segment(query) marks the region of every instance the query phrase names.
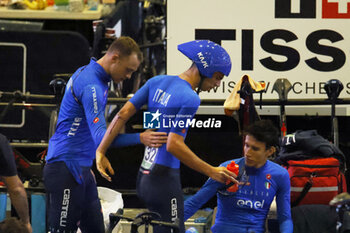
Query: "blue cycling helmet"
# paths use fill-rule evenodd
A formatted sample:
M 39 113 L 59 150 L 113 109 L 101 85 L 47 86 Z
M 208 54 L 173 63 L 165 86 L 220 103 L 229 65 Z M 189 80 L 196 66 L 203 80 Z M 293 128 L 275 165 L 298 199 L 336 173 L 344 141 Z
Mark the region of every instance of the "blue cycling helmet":
M 201 75 L 206 77 L 211 78 L 215 72 L 220 72 L 227 76 L 228 76 L 231 70 L 231 60 L 229 55 L 224 48 L 217 44 L 211 41 L 207 40 L 196 40 L 188 42 L 178 45 L 178 50 L 185 55 L 195 63 Z

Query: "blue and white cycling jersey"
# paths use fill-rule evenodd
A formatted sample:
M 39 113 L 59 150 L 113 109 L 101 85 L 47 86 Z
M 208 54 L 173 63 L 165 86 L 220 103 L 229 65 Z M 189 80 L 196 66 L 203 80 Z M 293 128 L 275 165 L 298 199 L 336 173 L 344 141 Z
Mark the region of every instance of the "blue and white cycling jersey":
M 138 110 L 145 104 L 148 104 L 148 111 L 153 114 L 151 121 L 154 120 L 158 121 L 157 127 L 159 132 L 174 133 L 181 135 L 185 138 L 192 121 L 191 121 L 199 106 L 200 100 L 198 96 L 194 91 L 189 83 L 177 76 L 161 75 L 148 80 L 144 86 L 138 90 L 130 101 Z M 141 166 L 145 169 L 151 169 L 156 164 L 163 165 L 172 168 L 180 168 L 180 161 L 174 156 L 166 150 L 166 144 L 164 144 L 159 148 L 146 148 L 145 152 L 145 156 Z
M 248 180 L 246 184 L 240 187 L 236 193 L 229 195 L 225 195 L 217 191 L 223 188 L 225 185 L 209 178 L 202 188 L 196 194 L 185 201 L 184 219 L 186 220 L 190 217 L 203 205 L 212 197 L 217 193 L 217 213 L 215 223 L 212 228 L 212 232 L 224 233 L 239 232 L 257 232 L 255 233 L 265 232 L 265 221 L 272 202 L 276 195 L 278 218 L 281 233 L 293 233 L 293 225 L 291 217 L 290 196 L 290 179 L 287 170 L 275 163 L 268 161 L 261 168 L 245 167 Z M 234 160 L 240 167 L 244 165 L 244 158 L 240 158 Z M 232 160 L 224 162 L 220 166 L 226 167 Z
M 65 92 L 60 108 L 56 130 L 49 142 L 48 153 L 46 159 L 47 163 L 60 161 L 64 161 L 78 183 L 80 183 L 81 171 L 80 166 L 90 167 L 95 157 L 95 152 L 106 131 L 106 123 L 104 115 L 108 92 L 108 84 L 112 79 L 106 72 L 101 65 L 97 63 L 95 59 L 91 59 L 90 63 L 86 66 L 79 68 L 72 76 L 67 84 Z M 121 134 L 113 141 L 112 146 L 123 146 L 132 145 L 140 143 L 139 134 Z

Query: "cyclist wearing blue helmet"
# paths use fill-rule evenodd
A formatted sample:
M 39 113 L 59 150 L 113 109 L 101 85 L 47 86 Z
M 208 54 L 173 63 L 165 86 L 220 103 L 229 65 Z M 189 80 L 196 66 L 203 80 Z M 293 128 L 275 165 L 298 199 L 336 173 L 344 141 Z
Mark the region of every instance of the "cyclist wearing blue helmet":
M 169 221 L 180 218 L 180 232 L 184 232 L 184 225 L 183 218 L 184 204 L 180 178 L 180 162 L 197 171 L 206 175 L 219 182 L 225 183 L 228 179 L 236 183 L 235 174 L 223 167 L 213 167 L 196 156 L 184 142 L 189 125 L 200 104 L 200 97 L 193 91 L 197 88 L 206 92 L 219 85 L 224 75 L 229 75 L 231 68 L 231 61 L 227 52 L 218 44 L 205 40 L 197 40 L 178 45 L 180 51 L 194 62 L 189 69 L 179 75 L 162 75 L 151 78 L 123 107 L 113 120 L 96 152 L 97 169 L 106 179 L 111 180 L 106 172 L 106 168 L 112 175 L 114 172 L 108 160 L 105 156 L 106 151 L 112 141 L 116 137 L 127 120 L 142 106 L 147 104 L 149 112 L 144 114 L 150 114 L 149 125 L 153 122 L 158 131 L 168 133 L 167 143 L 158 148 L 146 147 L 144 157 L 139 172 L 137 182 L 137 194 L 149 210 L 157 212 L 162 216 L 162 221 Z M 153 232 L 158 233 L 170 232 L 170 230 L 162 227 L 155 227 Z
M 190 59 L 192 60 L 194 65 L 198 68 L 199 72 L 201 78 L 199 83 L 197 92 L 202 91 L 200 90 L 207 91 L 208 89 L 208 85 L 212 88 L 211 84 L 214 82 L 217 86 L 221 84 L 216 82 L 222 79 L 223 75 L 228 76 L 231 70 L 231 61 L 230 57 L 226 51 L 219 45 L 210 41 L 198 40 L 178 45 L 178 50 L 180 51 Z M 213 78 L 213 80 L 205 79 L 206 78 Z

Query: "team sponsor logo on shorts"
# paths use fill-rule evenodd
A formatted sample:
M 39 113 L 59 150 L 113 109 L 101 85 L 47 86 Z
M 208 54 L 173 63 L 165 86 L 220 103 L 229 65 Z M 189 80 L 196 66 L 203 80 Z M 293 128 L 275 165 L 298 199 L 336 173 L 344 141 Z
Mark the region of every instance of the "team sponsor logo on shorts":
M 176 198 L 172 198 L 171 201 L 171 216 L 172 216 L 171 220 L 174 221 L 177 217 L 178 219 L 177 204 L 177 200 Z
M 68 213 L 70 198 L 70 189 L 64 189 L 63 194 L 63 198 L 61 210 L 60 222 L 60 226 L 66 227 Z

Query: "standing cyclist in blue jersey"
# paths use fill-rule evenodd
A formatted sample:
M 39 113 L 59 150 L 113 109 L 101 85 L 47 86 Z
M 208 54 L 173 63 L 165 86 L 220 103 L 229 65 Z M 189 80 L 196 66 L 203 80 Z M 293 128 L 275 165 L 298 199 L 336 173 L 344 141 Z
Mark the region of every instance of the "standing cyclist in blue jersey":
M 247 128 L 245 132 L 244 157 L 234 160 L 239 166 L 239 170 L 240 184 L 235 192 L 230 192 L 225 189 L 225 185 L 210 178 L 199 191 L 193 196 L 185 201 L 185 221 L 189 218 L 211 198 L 217 193 L 217 214 L 215 219 L 215 223 L 211 229 L 213 233 L 265 233 L 265 223 L 270 207 L 271 203 L 276 195 L 278 219 L 281 233 L 293 233 L 293 225 L 291 217 L 290 200 L 290 179 L 287 170 L 279 165 L 268 160 L 268 157 L 275 153 L 278 142 L 278 131 L 270 121 L 262 120 L 254 123 Z M 232 160 L 223 163 L 221 166 L 226 167 Z
M 180 162 L 195 170 L 204 174 L 220 182 L 225 182 L 229 180 L 236 182 L 235 175 L 224 167 L 214 167 L 208 164 L 195 155 L 184 142 L 189 125 L 200 104 L 200 97 L 195 93 L 195 89 L 206 91 L 218 86 L 225 75 L 229 75 L 231 68 L 231 61 L 227 52 L 218 44 L 205 40 L 197 40 L 178 45 L 180 51 L 193 61 L 191 67 L 180 75 L 164 75 L 153 77 L 126 103 L 113 120 L 106 133 L 96 153 L 96 161 L 98 170 L 105 178 L 110 179 L 106 171 L 113 172 L 109 162 L 105 156 L 106 150 L 125 123 L 142 105 L 147 104 L 148 110 L 151 114 L 150 123 L 158 121 L 159 131 L 168 133 L 167 143 L 158 148 L 146 147 L 144 157 L 139 172 L 137 182 L 137 192 L 139 197 L 150 211 L 159 212 L 163 221 L 169 221 L 180 218 L 180 232 L 184 232 L 183 211 L 183 196 L 180 178 Z M 153 232 L 158 233 L 170 232 L 168 228 L 155 227 Z
M 60 108 L 56 132 L 50 140 L 44 173 L 44 182 L 48 197 L 48 218 L 49 232 L 54 233 L 58 232 L 75 233 L 79 227 L 83 233 L 104 233 L 104 225 L 100 202 L 98 198 L 96 183 L 91 167 L 95 156 L 95 152 L 106 131 L 106 125 L 104 114 L 107 101 L 108 85 L 109 81 L 120 82 L 131 77 L 131 74 L 137 70 L 142 59 L 142 55 L 136 42 L 129 37 L 120 37 L 113 42 L 104 56 L 100 60 L 91 59 L 89 64 L 78 69 L 69 80 Z M 121 134 L 111 145 L 116 146 L 124 146 L 142 143 L 146 145 L 156 147 L 166 142 L 166 133 L 148 132 L 139 134 Z

